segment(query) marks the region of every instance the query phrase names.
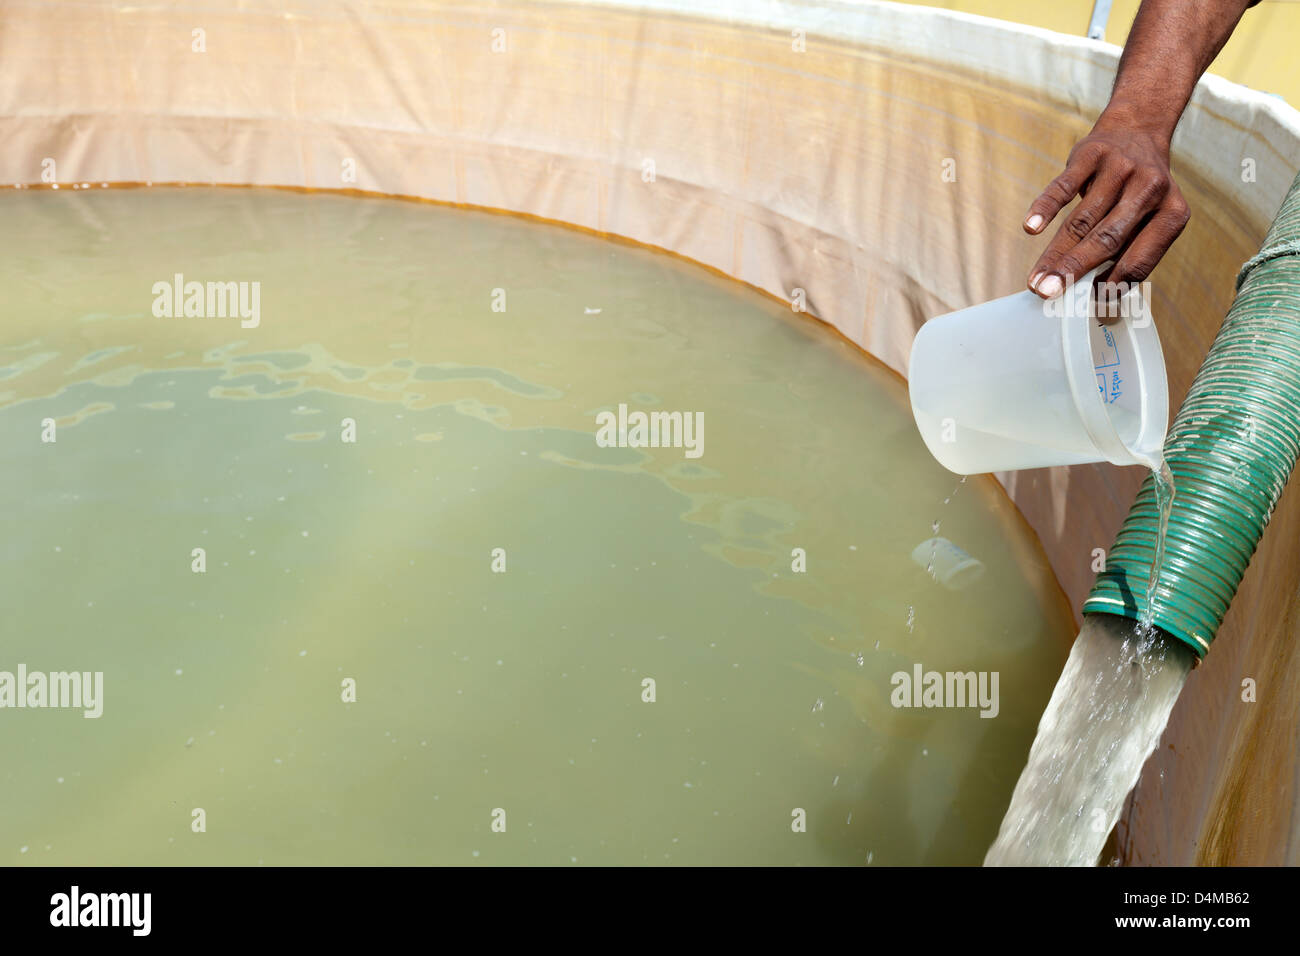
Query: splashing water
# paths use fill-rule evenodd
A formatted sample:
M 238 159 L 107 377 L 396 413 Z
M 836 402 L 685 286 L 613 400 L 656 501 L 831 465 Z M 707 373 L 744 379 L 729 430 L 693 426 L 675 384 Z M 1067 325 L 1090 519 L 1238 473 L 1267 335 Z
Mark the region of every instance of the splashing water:
M 1099 613 L 1087 617 L 1039 725 L 1038 732 L 997 837 L 986 856 L 984 865 L 1094 865 L 1148 756 L 1153 752 L 1195 659 L 1191 651 L 1156 628 L 1143 631 L 1135 621 Z
M 1146 594 L 1146 605 L 1140 617 L 1140 626 L 1147 633 L 1154 627 L 1155 601 L 1163 561 L 1169 520 L 1176 491 L 1171 470 L 1166 462 L 1161 460 L 1158 468 L 1151 469 L 1159 517 L 1156 541 Z
M 954 488 L 952 492 L 945 498 L 943 504 L 948 505 L 952 499 L 966 482 L 966 476 L 962 476 L 958 484 Z

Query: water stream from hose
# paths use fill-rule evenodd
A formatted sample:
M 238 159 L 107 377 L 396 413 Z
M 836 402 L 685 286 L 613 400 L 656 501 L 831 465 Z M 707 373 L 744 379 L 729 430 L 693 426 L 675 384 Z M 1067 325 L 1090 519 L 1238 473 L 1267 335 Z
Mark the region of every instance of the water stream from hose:
M 1087 616 L 1040 723 L 1035 741 L 996 839 L 985 858 L 985 865 L 1095 865 L 1129 791 L 1136 785 L 1143 765 L 1158 743 L 1174 705 L 1195 661 L 1191 650 L 1156 627 L 1143 628 L 1138 622 L 1112 615 L 1094 614 Z

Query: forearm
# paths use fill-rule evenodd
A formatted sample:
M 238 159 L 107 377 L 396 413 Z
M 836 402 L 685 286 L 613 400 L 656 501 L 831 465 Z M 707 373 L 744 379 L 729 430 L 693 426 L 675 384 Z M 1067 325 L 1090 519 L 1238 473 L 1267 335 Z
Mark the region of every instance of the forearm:
M 1185 227 L 1191 210 L 1170 173 L 1170 149 L 1173 133 L 1199 79 L 1213 61 L 1248 8 L 1259 0 L 1143 0 L 1121 58 L 1111 100 L 1090 133 L 1075 145 L 1064 169 L 1032 203 L 1023 230 L 1038 236 L 1076 196 L 1081 199 L 1029 272 L 1028 287 L 1046 300 L 1060 295 L 1069 282 L 1110 261 L 1113 265 L 1100 278 L 1117 284 L 1145 280 Z
M 1259 0 L 1142 0 L 1122 56 L 1112 97 L 1099 122 L 1103 124 L 1119 124 L 1130 129 L 1142 129 L 1169 142 L 1198 81 L 1220 51 L 1247 9 Z

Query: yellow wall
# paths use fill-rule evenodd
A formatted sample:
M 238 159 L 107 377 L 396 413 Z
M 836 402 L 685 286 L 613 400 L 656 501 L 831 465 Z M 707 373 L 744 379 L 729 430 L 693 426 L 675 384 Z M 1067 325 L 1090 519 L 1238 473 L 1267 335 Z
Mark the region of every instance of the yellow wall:
M 1300 3 L 1295 0 L 1265 0 L 1248 12 L 1225 48 L 1212 66 L 1210 71 L 1260 91 L 1282 95 L 1292 106 L 1300 107 L 1300 67 L 1295 52 L 1300 43 Z M 902 0 L 909 2 L 1020 22 L 1061 32 L 1085 35 L 1093 4 L 1092 0 L 1057 0 L 1048 4 L 1041 0 Z M 1123 45 L 1140 0 L 1114 0 L 1105 40 L 1118 45 Z

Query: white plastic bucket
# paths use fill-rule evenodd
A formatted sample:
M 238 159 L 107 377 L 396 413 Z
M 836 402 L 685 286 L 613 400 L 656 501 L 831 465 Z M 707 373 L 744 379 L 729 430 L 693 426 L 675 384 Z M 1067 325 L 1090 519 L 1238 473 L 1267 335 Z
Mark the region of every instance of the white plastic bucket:
M 915 338 L 909 364 L 909 392 L 915 420 L 928 449 L 943 466 L 960 475 L 1106 461 L 1158 467 L 1168 422 L 1168 389 L 1163 355 L 1149 307 L 1134 284 L 1119 301 L 1120 320 L 1107 326 L 1097 320 L 1092 285 L 1095 270 L 1047 303 L 1029 290 L 934 318 L 924 324 Z

